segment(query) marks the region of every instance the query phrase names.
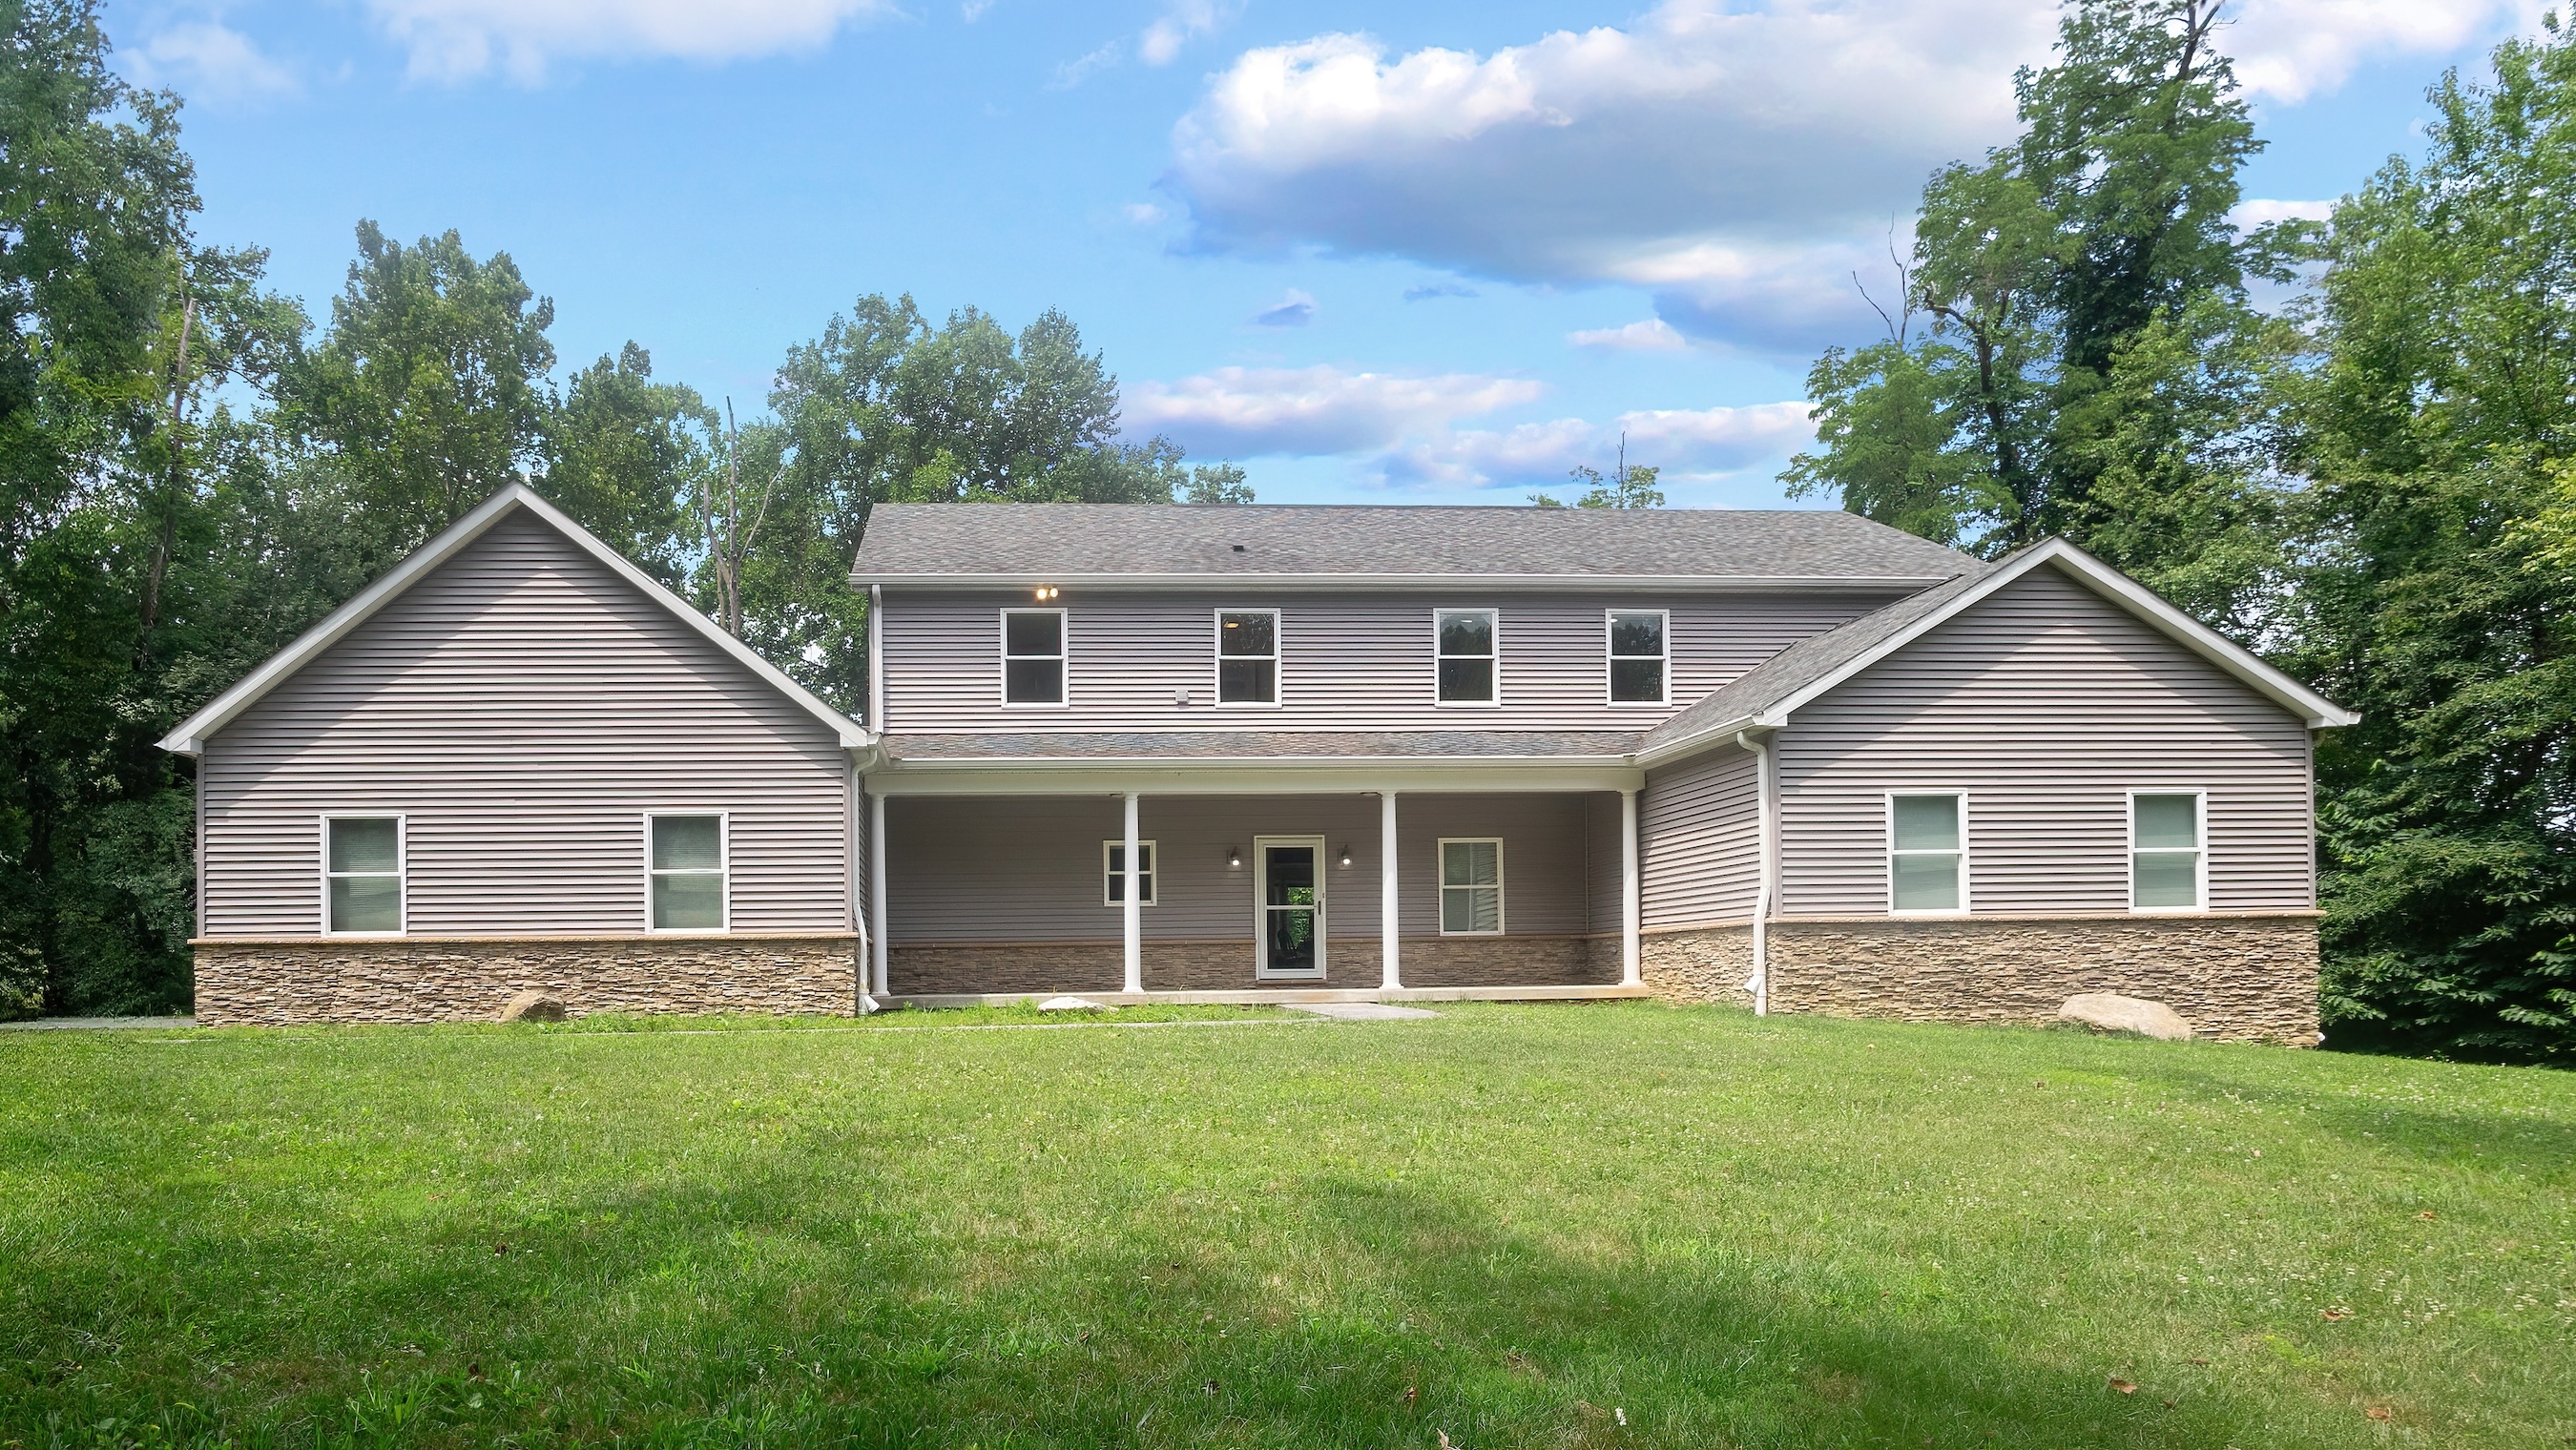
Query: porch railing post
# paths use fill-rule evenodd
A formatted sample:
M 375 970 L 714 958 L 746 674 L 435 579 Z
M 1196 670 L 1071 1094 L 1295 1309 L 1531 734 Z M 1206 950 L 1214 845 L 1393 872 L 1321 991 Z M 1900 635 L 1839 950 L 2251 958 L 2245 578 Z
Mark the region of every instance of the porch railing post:
M 1399 885 L 1397 807 L 1395 791 L 1381 791 L 1381 926 L 1382 990 L 1391 992 L 1401 989 L 1399 958 Z
M 1633 789 L 1621 790 L 1623 863 L 1622 890 L 1622 985 L 1634 987 L 1642 984 L 1640 941 L 1641 917 L 1641 870 L 1637 792 Z
M 1140 889 L 1142 881 L 1138 793 L 1130 792 L 1124 795 L 1124 842 L 1122 896 L 1123 938 L 1123 993 L 1140 996 L 1143 991 L 1141 964 L 1141 912 Z

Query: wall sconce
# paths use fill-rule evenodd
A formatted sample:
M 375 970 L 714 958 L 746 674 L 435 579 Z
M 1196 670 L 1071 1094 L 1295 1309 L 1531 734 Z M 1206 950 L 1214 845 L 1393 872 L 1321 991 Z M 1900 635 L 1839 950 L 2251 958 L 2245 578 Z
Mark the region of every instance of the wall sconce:
M 1238 849 L 1230 846 L 1227 851 L 1226 864 L 1229 869 L 1240 869 L 1242 863 L 1240 853 Z
M 1339 867 L 1348 868 L 1352 866 L 1353 860 L 1349 846 L 1345 843 L 1340 850 L 1338 858 Z
M 1060 591 L 1055 586 L 1036 586 L 1033 597 L 1038 601 L 1042 602 L 1055 599 Z

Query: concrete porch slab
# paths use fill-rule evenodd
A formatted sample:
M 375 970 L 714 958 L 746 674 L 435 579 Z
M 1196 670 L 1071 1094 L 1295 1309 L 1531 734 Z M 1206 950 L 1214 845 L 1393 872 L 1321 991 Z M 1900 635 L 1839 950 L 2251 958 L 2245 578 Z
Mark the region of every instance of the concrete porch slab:
M 1440 1014 L 1421 1008 L 1381 1002 L 1360 1002 L 1356 1003 L 1312 1003 L 1288 1004 L 1287 1010 L 1338 1020 L 1362 1021 L 1422 1019 L 1436 1019 Z
M 1332 989 L 1216 990 L 1086 994 L 1090 1000 L 1110 1005 L 1179 1004 L 1288 1006 L 1324 1003 L 1502 1001 L 1579 1001 L 1644 999 L 1656 994 L 1645 986 L 1564 985 L 1377 989 Z M 896 995 L 877 999 L 881 1002 L 922 1008 L 1025 1005 L 1047 998 L 1052 993 L 1022 992 L 1017 993 Z

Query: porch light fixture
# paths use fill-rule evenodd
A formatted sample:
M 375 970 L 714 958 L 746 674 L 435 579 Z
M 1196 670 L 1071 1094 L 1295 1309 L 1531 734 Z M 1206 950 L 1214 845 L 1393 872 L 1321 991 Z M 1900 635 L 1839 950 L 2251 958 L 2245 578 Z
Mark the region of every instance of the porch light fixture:
M 1055 599 L 1060 593 L 1059 589 L 1053 586 L 1039 585 L 1034 590 L 1034 599 L 1041 602 Z
M 1241 857 L 1238 849 L 1230 846 L 1227 851 L 1226 863 L 1229 869 L 1241 869 Z
M 1338 865 L 1344 868 L 1349 868 L 1353 863 L 1351 852 L 1348 845 L 1344 844 L 1340 850 L 1338 858 Z

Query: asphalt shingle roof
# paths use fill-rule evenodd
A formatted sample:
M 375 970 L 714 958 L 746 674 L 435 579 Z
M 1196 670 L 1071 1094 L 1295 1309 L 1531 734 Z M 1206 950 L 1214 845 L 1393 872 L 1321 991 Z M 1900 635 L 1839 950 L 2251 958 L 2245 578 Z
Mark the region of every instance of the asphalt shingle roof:
M 856 581 L 922 583 L 945 577 L 1030 581 L 1207 576 L 1214 579 L 1491 576 L 1829 581 L 1839 579 L 1940 580 L 1976 566 L 1969 556 L 1842 511 L 1613 510 L 1367 505 L 884 504 L 875 508 L 853 568 Z
M 954 760 L 1297 758 L 1358 759 L 1497 757 L 1618 757 L 1638 748 L 1641 736 L 1633 732 L 1508 731 L 1320 732 L 1210 730 L 1181 732 L 1045 733 L 892 733 L 882 742 L 893 759 L 924 763 Z

